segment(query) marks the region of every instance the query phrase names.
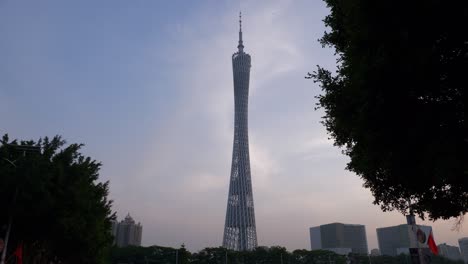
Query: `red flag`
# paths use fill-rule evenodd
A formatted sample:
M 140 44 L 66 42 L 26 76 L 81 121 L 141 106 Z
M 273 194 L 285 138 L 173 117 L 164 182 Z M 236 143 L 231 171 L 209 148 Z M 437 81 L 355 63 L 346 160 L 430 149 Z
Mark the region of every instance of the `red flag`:
M 13 254 L 16 258 L 16 260 L 18 264 L 22 264 L 23 247 L 22 243 L 20 243 L 14 252 L 14 254 Z
M 429 235 L 429 237 L 427 243 L 431 251 L 434 255 L 438 255 L 438 249 L 434 240 L 434 239 L 433 235 L 432 230 Z

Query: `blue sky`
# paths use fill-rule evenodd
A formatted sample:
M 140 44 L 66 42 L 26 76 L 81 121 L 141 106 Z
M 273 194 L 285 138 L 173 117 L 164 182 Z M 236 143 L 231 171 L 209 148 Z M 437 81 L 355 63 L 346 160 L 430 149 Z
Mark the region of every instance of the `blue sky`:
M 347 160 L 327 137 L 326 131 L 319 122 L 323 112 L 314 110 L 319 87 L 303 76 L 318 64 L 333 69 L 335 61 L 332 50 L 322 47 L 317 41 L 325 30 L 322 20 L 327 13 L 324 3 L 320 1 L 71 1 L 6 1 L 0 2 L 0 59 L 0 132 L 24 139 L 60 134 L 69 142 L 85 143 L 84 153 L 102 162 L 101 179 L 110 181 L 110 194 L 120 220 L 127 212 L 143 224 L 143 244 L 177 246 L 184 243 L 192 250 L 221 245 L 227 197 L 232 147 L 234 113 L 231 56 L 237 47 L 238 13 L 242 8 L 245 49 L 252 57 L 249 109 L 249 125 L 251 160 L 258 237 L 260 245 L 285 245 L 288 249 L 309 248 L 308 227 L 333 222 L 366 224 L 369 249 L 377 247 L 375 228 L 404 223 L 405 218 L 397 213 L 384 213 L 372 203 L 371 193 L 362 187 L 362 182 L 356 175 L 344 170 Z M 466 226 L 459 233 L 451 231 L 452 221 L 438 221 L 433 224 L 436 242 L 457 245 L 456 238 L 468 235 Z

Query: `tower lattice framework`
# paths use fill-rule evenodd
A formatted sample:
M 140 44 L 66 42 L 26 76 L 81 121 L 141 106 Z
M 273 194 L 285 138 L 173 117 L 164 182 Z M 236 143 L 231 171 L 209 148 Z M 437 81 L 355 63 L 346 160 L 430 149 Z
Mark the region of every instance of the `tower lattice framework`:
M 251 63 L 251 59 L 250 55 L 244 52 L 243 48 L 241 19 L 239 21 L 240 25 L 238 51 L 232 55 L 233 75 L 234 83 L 235 117 L 233 151 L 227 208 L 223 241 L 223 247 L 233 250 L 241 251 L 254 249 L 257 245 L 257 240 L 253 197 L 249 153 L 248 128 L 248 105 L 249 83 Z

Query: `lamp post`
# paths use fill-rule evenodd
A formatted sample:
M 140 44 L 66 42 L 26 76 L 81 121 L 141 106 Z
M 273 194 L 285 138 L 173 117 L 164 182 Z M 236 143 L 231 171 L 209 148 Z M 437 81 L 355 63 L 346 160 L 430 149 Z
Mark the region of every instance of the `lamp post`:
M 4 243 L 4 248 L 2 252 L 0 264 L 5 264 L 7 249 L 12 224 L 13 220 L 13 212 L 17 197 L 19 189 L 19 188 L 18 184 L 15 188 L 15 192 L 13 197 L 11 209 L 12 211 L 9 215 L 7 229 L 5 236 Z M 23 158 L 26 154 L 26 152 L 40 152 L 40 147 L 38 146 L 24 146 L 11 144 L 7 144 L 3 143 L 5 145 L 7 145 L 17 149 L 23 152 Z M 2 158 L 10 164 L 17 170 L 17 166 L 15 163 L 17 160 L 12 161 L 6 158 Z

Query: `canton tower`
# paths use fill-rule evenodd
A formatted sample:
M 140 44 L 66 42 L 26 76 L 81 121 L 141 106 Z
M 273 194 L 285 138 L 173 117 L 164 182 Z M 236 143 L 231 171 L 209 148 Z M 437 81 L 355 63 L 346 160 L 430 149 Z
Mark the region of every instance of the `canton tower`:
M 235 114 L 233 152 L 227 207 L 223 240 L 223 247 L 233 250 L 242 251 L 254 249 L 257 245 L 257 241 L 253 198 L 249 154 L 248 129 L 248 104 L 249 82 L 251 63 L 251 58 L 249 54 L 245 53 L 243 49 L 241 15 L 239 21 L 240 27 L 239 34 L 238 51 L 232 55 L 234 90 Z

